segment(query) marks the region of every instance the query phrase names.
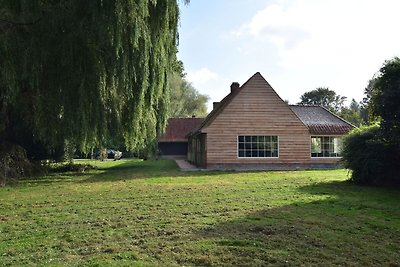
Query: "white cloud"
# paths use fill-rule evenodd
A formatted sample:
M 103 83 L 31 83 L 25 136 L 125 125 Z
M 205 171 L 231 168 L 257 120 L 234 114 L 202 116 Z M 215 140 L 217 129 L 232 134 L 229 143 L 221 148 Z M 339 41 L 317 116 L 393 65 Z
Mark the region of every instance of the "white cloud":
M 206 83 L 210 81 L 217 80 L 219 76 L 217 73 L 212 71 L 205 67 L 202 68 L 194 71 L 188 71 L 187 74 L 187 79 L 194 84 L 200 85 Z
M 277 65 L 287 73 L 287 77 L 302 77 L 304 81 L 298 81 L 301 90 L 311 90 L 315 88 L 303 88 L 318 83 L 318 86 L 328 86 L 344 95 L 360 98 L 363 89 L 368 81 L 386 59 L 400 54 L 400 37 L 397 33 L 398 23 L 398 10 L 400 10 L 400 1 L 392 0 L 351 0 L 320 1 L 306 0 L 282 0 L 270 3 L 231 34 L 239 41 L 251 43 L 251 47 L 261 47 L 261 49 L 252 52 L 258 54 L 260 59 L 265 52 L 262 47 L 268 45 L 275 47 L 277 55 Z M 278 81 L 278 85 L 294 88 L 293 82 L 287 79 Z M 360 96 L 352 95 L 353 90 L 357 90 Z
M 212 111 L 212 102 L 224 97 L 226 88 L 230 88 L 224 84 L 227 82 L 223 79 L 221 75 L 213 71 L 206 67 L 203 67 L 197 70 L 188 70 L 186 78 L 189 82 L 191 82 L 194 87 L 202 93 L 207 95 L 211 98 L 208 104 L 208 111 Z
M 239 29 L 232 32 L 235 37 L 242 37 L 251 36 L 255 41 L 262 42 L 270 42 L 279 47 L 293 48 L 294 47 L 303 40 L 307 38 L 309 34 L 306 29 L 301 27 L 302 26 L 295 22 L 297 16 L 293 9 L 286 9 L 283 5 L 273 4 L 268 6 L 264 9 L 259 11 L 253 16 L 249 22 L 243 24 Z

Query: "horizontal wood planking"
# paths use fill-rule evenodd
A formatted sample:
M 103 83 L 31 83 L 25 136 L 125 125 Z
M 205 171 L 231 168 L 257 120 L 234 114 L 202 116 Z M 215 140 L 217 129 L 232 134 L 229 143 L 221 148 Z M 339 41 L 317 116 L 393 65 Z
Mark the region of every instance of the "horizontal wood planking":
M 310 135 L 308 129 L 297 117 L 289 107 L 260 75 L 255 75 L 241 90 L 212 122 L 208 127 L 203 128 L 202 132 L 207 133 L 207 142 L 206 146 L 207 160 L 208 165 L 227 163 L 239 164 L 246 163 L 288 163 L 308 164 L 316 160 L 310 158 Z M 237 135 L 264 135 L 279 136 L 279 158 L 238 158 L 237 153 Z M 337 162 L 337 159 L 317 159 L 318 162 Z

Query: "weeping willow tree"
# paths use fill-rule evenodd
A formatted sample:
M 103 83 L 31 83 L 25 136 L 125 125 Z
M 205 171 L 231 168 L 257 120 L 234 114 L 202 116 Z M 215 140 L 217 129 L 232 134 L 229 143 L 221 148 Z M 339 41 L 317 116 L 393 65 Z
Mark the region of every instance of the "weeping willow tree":
M 132 150 L 145 148 L 154 142 L 158 134 L 165 126 L 169 99 L 168 76 L 176 59 L 179 11 L 177 0 L 92 0 L 88 1 L 74 0 L 65 1 L 61 0 L 44 1 L 36 0 L 0 0 L 0 138 L 3 145 L 2 150 L 6 150 L 4 144 L 42 144 L 52 150 L 72 144 L 85 153 L 112 138 L 122 140 L 126 148 Z

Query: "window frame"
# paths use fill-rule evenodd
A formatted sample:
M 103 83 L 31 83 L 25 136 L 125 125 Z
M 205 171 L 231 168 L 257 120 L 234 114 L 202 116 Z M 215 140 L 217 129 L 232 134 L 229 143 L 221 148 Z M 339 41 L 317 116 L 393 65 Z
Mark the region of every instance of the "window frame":
M 338 159 L 342 158 L 341 153 L 335 153 L 340 155 L 338 156 L 326 156 L 320 157 L 312 156 L 313 152 L 312 151 L 312 139 L 315 138 L 320 138 L 324 137 L 335 138 L 331 140 L 334 145 L 334 139 L 341 139 L 344 137 L 340 135 L 311 135 L 310 138 L 310 152 L 309 154 L 311 159 Z M 336 149 L 334 148 L 333 148 L 334 150 Z M 322 145 L 322 142 L 321 143 Z M 322 149 L 321 150 L 322 152 Z
M 236 139 L 237 143 L 236 151 L 237 159 L 279 159 L 280 155 L 280 140 L 279 135 L 254 135 L 238 134 Z M 247 156 L 239 156 L 239 150 L 244 150 L 245 155 L 246 155 L 246 148 L 242 149 L 239 148 L 239 137 L 243 137 L 245 138 L 247 137 L 251 139 L 254 137 L 258 137 L 256 138 L 263 137 L 265 141 L 265 137 L 276 137 L 276 141 L 277 147 L 276 152 L 277 150 L 277 156 L 272 156 L 266 157 L 268 156 L 261 157 L 259 156 L 255 157 L 251 156 L 249 157 Z M 270 140 L 269 144 L 273 143 Z M 267 142 L 263 141 L 264 144 L 267 144 L 265 143 Z M 257 151 L 260 151 L 258 147 Z M 252 141 L 249 143 L 253 143 Z M 266 150 L 264 149 L 263 149 L 264 151 Z

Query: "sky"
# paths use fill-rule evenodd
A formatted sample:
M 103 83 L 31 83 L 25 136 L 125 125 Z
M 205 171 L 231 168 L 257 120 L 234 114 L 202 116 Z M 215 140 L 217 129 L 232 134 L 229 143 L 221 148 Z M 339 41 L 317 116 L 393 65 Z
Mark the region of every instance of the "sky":
M 179 32 L 179 49 L 178 58 L 183 61 L 187 78 L 199 92 L 210 97 L 207 109 L 212 110 L 212 102 L 218 102 L 230 92 L 231 82 L 245 83 L 255 72 L 260 72 L 282 99 L 287 100 L 292 104 L 299 102 L 302 94 L 320 87 L 326 87 L 347 98 L 361 101 L 368 82 L 379 70 L 385 61 L 400 55 L 399 13 L 400 1 L 396 0 L 191 0 L 189 5 L 181 4 L 181 16 Z

